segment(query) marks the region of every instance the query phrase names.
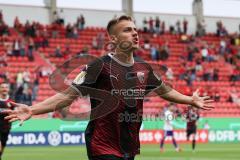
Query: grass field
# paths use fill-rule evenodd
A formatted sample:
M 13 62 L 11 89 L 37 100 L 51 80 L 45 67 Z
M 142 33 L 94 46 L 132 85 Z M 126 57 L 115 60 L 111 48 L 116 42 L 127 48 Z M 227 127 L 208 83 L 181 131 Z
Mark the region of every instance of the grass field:
M 199 144 L 195 153 L 191 151 L 190 145 L 180 145 L 183 151 L 178 153 L 173 149 L 172 145 L 165 145 L 165 153 L 160 153 L 158 145 L 143 145 L 141 149 L 141 155 L 137 156 L 135 160 L 240 160 L 240 144 L 238 143 L 236 144 Z M 85 146 L 69 146 L 64 147 L 15 147 L 17 148 L 12 147 L 6 148 L 3 158 L 3 160 L 87 160 L 86 151 Z

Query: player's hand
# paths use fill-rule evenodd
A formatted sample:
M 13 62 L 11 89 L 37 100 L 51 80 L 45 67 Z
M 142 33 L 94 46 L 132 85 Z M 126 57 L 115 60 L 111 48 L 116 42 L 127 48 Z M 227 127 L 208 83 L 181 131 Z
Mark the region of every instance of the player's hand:
M 214 108 L 213 104 L 211 103 L 215 102 L 211 99 L 210 98 L 209 96 L 200 97 L 199 94 L 199 89 L 197 89 L 193 94 L 192 99 L 193 103 L 192 105 L 197 108 L 205 110 L 210 110 Z
M 22 104 L 11 102 L 12 105 L 16 107 L 16 109 L 14 110 L 6 110 L 1 112 L 8 115 L 4 118 L 10 122 L 13 122 L 18 120 L 20 121 L 20 125 L 22 125 L 24 121 L 25 121 L 31 118 L 32 114 L 32 112 L 30 106 L 23 104 Z

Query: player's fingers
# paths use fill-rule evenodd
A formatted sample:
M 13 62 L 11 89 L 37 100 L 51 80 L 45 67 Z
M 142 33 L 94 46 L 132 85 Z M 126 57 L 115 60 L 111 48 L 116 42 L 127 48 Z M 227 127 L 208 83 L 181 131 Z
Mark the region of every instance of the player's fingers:
M 8 114 L 8 115 L 13 113 L 15 111 L 7 109 L 2 109 L 0 113 L 4 114 Z
M 12 115 L 7 116 L 3 119 L 8 120 L 9 120 L 13 118 L 17 118 L 17 115 L 14 114 Z
M 205 108 L 210 110 L 214 108 L 214 106 L 209 104 L 210 105 L 204 105 L 204 109 Z
M 215 101 L 211 99 L 210 100 L 206 100 L 203 102 L 207 103 L 211 103 Z
M 203 98 L 202 96 L 203 100 L 208 100 L 212 97 L 208 96 L 204 96 Z
M 197 88 L 197 89 L 194 93 L 198 95 L 199 95 L 199 88 Z
M 14 122 L 20 119 L 18 118 L 13 118 L 8 121 L 10 122 Z
M 21 105 L 21 104 L 13 102 L 10 102 L 10 104 L 11 104 L 15 107 L 17 107 Z

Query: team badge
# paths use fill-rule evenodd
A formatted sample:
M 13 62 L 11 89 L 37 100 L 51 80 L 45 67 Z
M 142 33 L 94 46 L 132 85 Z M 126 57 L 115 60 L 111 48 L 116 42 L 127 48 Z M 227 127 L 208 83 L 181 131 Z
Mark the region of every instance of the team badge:
M 144 83 L 145 77 L 144 76 L 144 72 L 137 72 L 137 76 L 140 82 L 140 83 Z
M 80 85 L 81 84 L 85 81 L 85 77 L 87 73 L 85 72 L 87 71 L 82 71 L 82 72 L 77 75 L 77 76 L 73 81 L 73 83 Z

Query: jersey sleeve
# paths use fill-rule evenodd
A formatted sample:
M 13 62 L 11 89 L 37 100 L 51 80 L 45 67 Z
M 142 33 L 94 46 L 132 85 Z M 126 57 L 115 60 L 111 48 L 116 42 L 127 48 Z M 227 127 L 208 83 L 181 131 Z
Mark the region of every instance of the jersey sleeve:
M 71 87 L 77 91 L 81 96 L 85 96 L 88 95 L 88 91 L 93 88 L 95 88 L 97 80 L 102 70 L 103 66 L 103 62 L 99 59 L 85 66 L 80 73 L 76 76 L 71 85 Z
M 152 69 L 151 69 L 148 76 L 147 86 L 146 88 L 147 92 L 150 92 L 161 85 L 163 83 L 160 77 L 159 75 L 158 77 L 157 73 L 156 75 Z

